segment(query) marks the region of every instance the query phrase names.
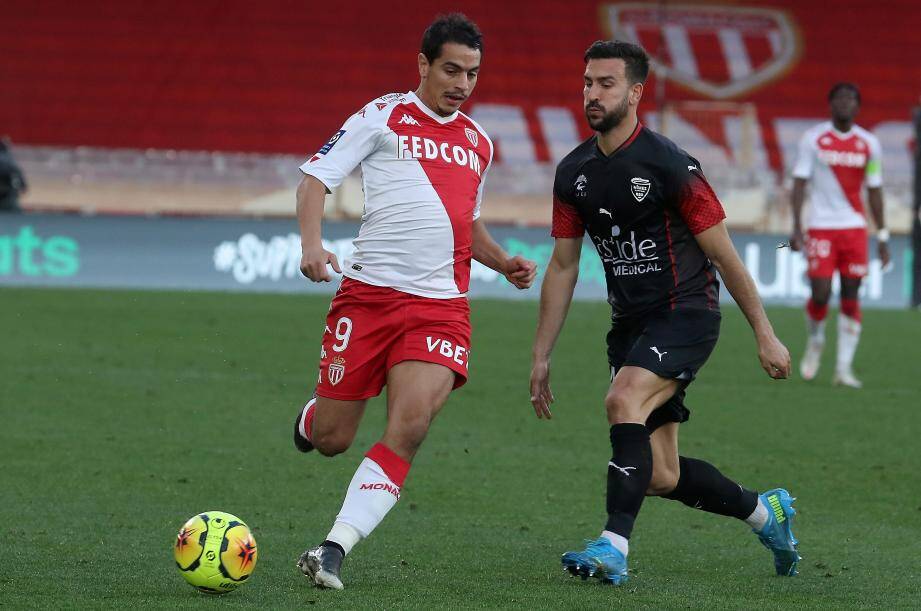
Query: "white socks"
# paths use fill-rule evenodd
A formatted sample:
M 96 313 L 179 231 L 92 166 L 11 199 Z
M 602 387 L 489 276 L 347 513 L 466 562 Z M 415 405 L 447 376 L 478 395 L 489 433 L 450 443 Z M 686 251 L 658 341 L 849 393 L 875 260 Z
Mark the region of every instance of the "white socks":
M 825 320 L 818 321 L 806 316 L 807 324 L 808 341 L 812 344 L 818 346 L 823 346 L 825 341 Z
M 607 539 L 616 549 L 622 553 L 626 559 L 629 549 L 629 545 L 628 540 L 622 536 L 610 531 L 604 530 L 601 535 L 602 537 Z
M 837 368 L 838 371 L 850 371 L 859 341 L 862 326 L 860 322 L 840 312 L 838 316 Z
M 350 483 L 341 509 L 327 539 L 341 545 L 347 554 L 361 538 L 365 538 L 374 530 L 396 503 L 399 498 L 401 488 L 411 464 L 399 456 L 383 444 L 377 443 L 368 452 L 356 471 Z
M 768 522 L 769 516 L 768 510 L 759 496 L 755 509 L 749 517 L 744 520 L 753 530 L 760 532 Z

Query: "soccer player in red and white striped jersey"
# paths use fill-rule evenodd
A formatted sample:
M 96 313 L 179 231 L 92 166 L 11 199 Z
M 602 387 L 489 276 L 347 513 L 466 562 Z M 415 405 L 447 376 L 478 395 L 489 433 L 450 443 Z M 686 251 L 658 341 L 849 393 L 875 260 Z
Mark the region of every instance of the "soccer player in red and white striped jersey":
M 418 64 L 421 82 L 414 92 L 386 94 L 362 107 L 300 169 L 306 175 L 298 189 L 297 204 L 303 251 L 301 270 L 311 281 L 330 281 L 327 264 L 344 276 L 328 313 L 315 394 L 295 419 L 294 443 L 301 452 L 316 449 L 327 457 L 344 452 L 352 443 L 367 402 L 387 385 L 387 426 L 381 439 L 368 451 L 351 480 L 341 510 L 322 544 L 303 553 L 297 565 L 317 586 L 341 589 L 340 563 L 358 541 L 368 536 L 398 501 L 413 458 L 434 419 L 452 391 L 466 382 L 471 332 L 467 296 L 472 258 L 498 272 L 519 289 L 529 288 L 536 274 L 536 264 L 519 256 L 511 257 L 492 239 L 479 216 L 486 174 L 493 158 L 493 145 L 483 128 L 459 110 L 476 85 L 482 53 L 482 34 L 464 15 L 454 14 L 437 18 L 424 33 Z M 360 164 L 366 205 L 354 252 L 342 265 L 321 243 L 321 221 L 325 194 L 338 186 Z
M 884 268 L 891 258 L 888 247 L 889 231 L 885 228 L 882 189 L 881 148 L 876 136 L 853 123 L 860 106 L 860 92 L 852 83 L 837 83 L 829 92 L 831 119 L 808 130 L 802 137 L 794 170 L 792 201 L 794 224 L 791 246 L 797 252 L 805 247 L 811 288 L 811 297 L 806 303 L 808 337 L 806 350 L 800 365 L 801 376 L 808 381 L 816 378 L 825 341 L 824 326 L 835 270 L 840 274 L 841 286 L 836 367 L 833 383 L 858 388 L 862 385 L 853 373 L 852 364 L 861 331 L 859 292 L 861 281 L 868 271 L 866 212 L 861 192 L 865 184 L 868 190 L 869 206 L 877 229 L 878 253 Z M 807 223 L 809 231 L 804 235 L 801 217 L 807 181 L 811 182 L 810 207 Z

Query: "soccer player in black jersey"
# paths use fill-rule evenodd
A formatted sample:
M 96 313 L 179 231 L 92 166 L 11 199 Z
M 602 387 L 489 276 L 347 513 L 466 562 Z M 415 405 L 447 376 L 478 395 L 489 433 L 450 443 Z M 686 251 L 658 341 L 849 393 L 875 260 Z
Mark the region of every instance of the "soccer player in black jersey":
M 645 496 L 661 496 L 701 510 L 744 520 L 773 553 L 777 574 L 794 576 L 799 558 L 790 526 L 794 512 L 788 491 L 777 488 L 760 495 L 729 480 L 712 464 L 678 454 L 678 425 L 689 418 L 684 392 L 717 343 L 720 321 L 717 271 L 754 330 L 761 365 L 772 379 L 784 379 L 790 374 L 790 353 L 776 336 L 762 306 L 753 281 L 735 251 L 723 222 L 725 214 L 696 160 L 667 139 L 643 126 L 636 116 L 650 62 L 642 47 L 622 42 L 597 41 L 585 52 L 584 101 L 586 118 L 596 134 L 575 148 L 557 167 L 554 188 L 552 235 L 556 242 L 542 287 L 539 322 L 534 345 L 530 387 L 532 404 L 538 418 L 551 418 L 550 355 L 565 319 L 577 279 L 584 233 L 588 233 L 605 268 L 613 324 L 606 341 L 612 381 L 605 400 L 613 453 L 607 475 L 607 521 L 600 537 L 584 550 L 564 553 L 561 563 L 573 574 L 621 585 L 627 578 L 628 540 Z

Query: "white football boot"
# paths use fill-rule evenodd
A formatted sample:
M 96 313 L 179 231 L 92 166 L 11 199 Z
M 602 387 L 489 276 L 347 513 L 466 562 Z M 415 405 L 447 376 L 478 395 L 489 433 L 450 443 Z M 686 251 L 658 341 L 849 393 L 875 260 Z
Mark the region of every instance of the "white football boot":
M 853 372 L 850 368 L 843 368 L 838 370 L 837 368 L 832 381 L 833 385 L 839 385 L 857 389 L 862 388 L 862 382 L 856 378 Z
M 811 336 L 807 342 L 806 349 L 799 368 L 801 376 L 804 380 L 811 381 L 817 376 L 825 343 L 824 338 L 818 339 Z

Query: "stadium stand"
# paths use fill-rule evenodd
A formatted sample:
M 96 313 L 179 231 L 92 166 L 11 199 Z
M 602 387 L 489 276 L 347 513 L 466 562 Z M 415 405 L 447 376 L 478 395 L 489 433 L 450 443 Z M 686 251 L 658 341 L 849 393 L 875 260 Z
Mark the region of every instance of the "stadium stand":
M 0 43 L 0 79 L 7 93 L 0 97 L 0 128 L 11 135 L 32 187 L 23 204 L 28 208 L 181 213 L 291 214 L 297 164 L 319 147 L 350 113 L 382 93 L 415 87 L 416 36 L 434 14 L 430 4 L 413 0 L 401 4 L 398 14 L 386 3 L 313 4 L 290 0 L 122 2 L 17 2 L 4 10 L 5 34 Z M 759 7 L 549 1 L 500 3 L 474 0 L 463 6 L 487 34 L 481 84 L 465 110 L 485 125 L 497 143 L 497 160 L 490 177 L 487 219 L 546 224 L 553 163 L 588 131 L 581 116 L 581 53 L 592 40 L 613 36 L 639 39 L 659 61 L 658 72 L 649 79 L 641 115 L 646 122 L 668 133 L 703 161 L 736 226 L 776 231 L 786 227 L 784 178 L 803 127 L 825 117 L 824 93 L 834 80 L 853 80 L 867 92 L 859 122 L 877 132 L 885 149 L 886 186 L 892 227 L 908 230 L 911 177 L 909 108 L 916 102 L 920 77 L 914 38 L 921 21 L 912 1 L 894 0 L 886 11 L 866 11 L 866 1 L 842 0 L 832 12 L 823 4 L 781 0 Z M 332 203 L 331 214 L 352 215 L 361 210 L 354 181 Z M 861 13 L 860 45 L 852 44 L 851 18 Z

